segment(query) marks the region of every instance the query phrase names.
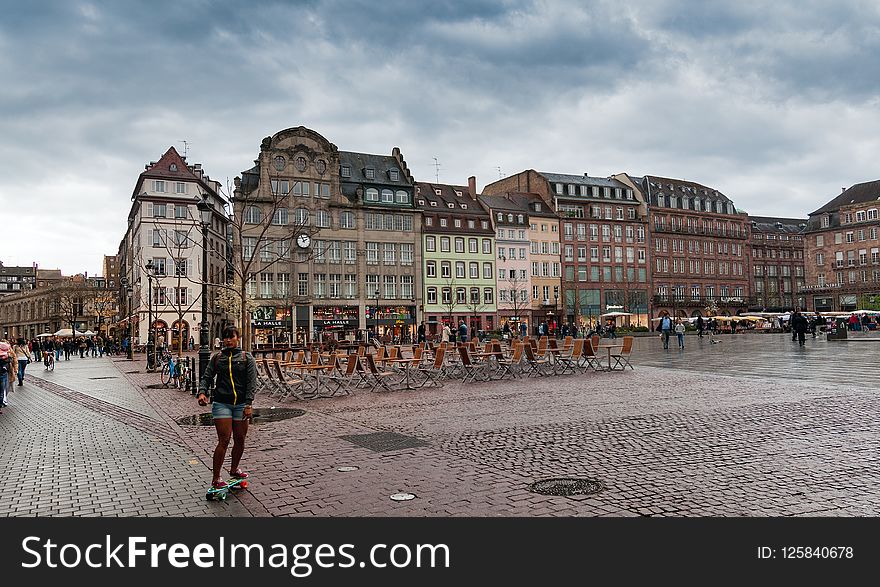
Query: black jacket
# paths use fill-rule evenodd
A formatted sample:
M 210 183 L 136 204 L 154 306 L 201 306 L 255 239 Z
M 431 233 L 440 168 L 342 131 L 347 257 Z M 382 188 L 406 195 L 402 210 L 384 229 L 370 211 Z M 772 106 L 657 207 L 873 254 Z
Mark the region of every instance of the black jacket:
M 234 405 L 243 404 L 248 405 L 252 404 L 257 386 L 257 368 L 255 359 L 251 354 L 243 352 L 241 348 L 236 347 L 232 349 L 226 348 L 212 355 L 199 386 L 200 393 L 213 396 L 213 401 Z M 213 387 L 213 393 L 208 392 Z

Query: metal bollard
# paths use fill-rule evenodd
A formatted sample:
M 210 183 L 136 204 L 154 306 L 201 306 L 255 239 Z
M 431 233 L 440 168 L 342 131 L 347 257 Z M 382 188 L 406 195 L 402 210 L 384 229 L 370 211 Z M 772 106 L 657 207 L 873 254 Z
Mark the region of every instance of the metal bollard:
M 187 389 L 191 394 L 195 395 L 194 386 L 194 375 L 193 371 L 194 367 L 194 361 L 191 357 L 187 357 L 188 367 Z

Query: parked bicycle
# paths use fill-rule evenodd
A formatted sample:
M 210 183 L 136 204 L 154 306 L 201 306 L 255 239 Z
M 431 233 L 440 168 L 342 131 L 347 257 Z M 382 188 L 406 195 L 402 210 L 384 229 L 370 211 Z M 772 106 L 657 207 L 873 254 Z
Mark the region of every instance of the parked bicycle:
M 45 368 L 49 371 L 53 371 L 55 364 L 54 351 L 50 351 L 43 354 L 45 355 L 43 360 Z
M 171 353 L 166 351 L 161 358 L 163 362 L 161 372 L 161 378 L 162 384 L 166 387 L 172 385 L 178 389 L 185 387 L 189 379 L 191 371 L 183 357 L 174 357 Z

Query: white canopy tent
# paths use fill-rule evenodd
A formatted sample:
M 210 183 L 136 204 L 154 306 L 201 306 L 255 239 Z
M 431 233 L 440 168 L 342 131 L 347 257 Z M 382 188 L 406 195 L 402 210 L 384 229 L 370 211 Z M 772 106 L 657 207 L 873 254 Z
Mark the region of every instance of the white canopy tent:
M 64 328 L 66 329 L 61 329 L 55 332 L 53 336 L 69 337 L 74 335 L 72 330 L 68 328 Z M 81 336 L 86 333 L 77 330 L 75 333 L 76 336 Z

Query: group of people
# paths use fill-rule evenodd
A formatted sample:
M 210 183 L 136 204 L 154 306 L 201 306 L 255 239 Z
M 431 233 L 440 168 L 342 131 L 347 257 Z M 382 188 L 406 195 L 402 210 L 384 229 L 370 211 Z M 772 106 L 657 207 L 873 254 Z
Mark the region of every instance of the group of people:
M 23 338 L 18 338 L 13 345 L 6 339 L 0 340 L 0 415 L 3 411 L 2 408 L 8 405 L 9 395 L 17 381 L 17 386 L 23 386 L 26 366 L 31 360 L 31 355 L 26 342 Z

